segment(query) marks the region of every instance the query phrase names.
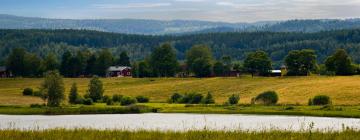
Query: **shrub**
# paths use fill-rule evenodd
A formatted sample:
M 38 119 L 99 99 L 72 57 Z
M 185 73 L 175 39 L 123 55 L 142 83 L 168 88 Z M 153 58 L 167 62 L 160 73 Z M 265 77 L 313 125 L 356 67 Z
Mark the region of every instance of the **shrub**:
M 172 103 L 176 103 L 180 101 L 183 97 L 182 95 L 178 93 L 175 93 L 171 96 L 170 101 Z
M 203 98 L 202 103 L 205 104 L 214 104 L 215 103 L 215 99 L 214 101 L 212 94 L 210 92 L 205 96 L 207 97 Z
M 141 103 L 145 103 L 149 102 L 149 98 L 144 96 L 137 96 L 136 98 L 137 102 Z
M 113 102 L 121 102 L 121 100 L 123 97 L 123 95 L 116 94 L 115 93 L 112 97 Z
M 239 100 L 240 100 L 240 96 L 238 95 L 232 94 L 228 99 L 228 103 L 232 105 L 237 104 L 238 104 Z
M 128 105 L 135 104 L 137 102 L 136 99 L 133 98 L 128 96 L 124 96 L 126 97 L 123 97 L 121 101 L 121 105 Z
M 259 95 L 255 98 L 255 100 L 257 103 L 261 103 L 267 105 L 272 105 L 276 104 L 278 100 L 278 96 L 276 92 L 274 91 L 268 91 L 264 92 Z
M 106 95 L 104 95 L 102 99 L 102 102 L 105 103 L 106 103 L 110 100 L 112 100 L 110 96 Z
M 198 104 L 202 101 L 203 95 L 196 93 L 191 93 L 189 94 L 185 94 L 181 100 L 181 103 L 196 104 Z
M 25 88 L 23 91 L 23 95 L 26 96 L 32 96 L 33 94 L 33 89 L 31 88 Z
M 40 97 L 44 96 L 42 95 L 44 94 L 40 91 L 34 91 L 33 94 L 33 96 Z
M 85 98 L 83 102 L 84 105 L 92 105 L 93 104 L 93 100 L 90 98 Z
M 80 96 L 79 95 L 77 99 L 76 97 L 75 104 L 84 104 L 85 100 L 83 97 Z
M 33 108 L 40 108 L 46 106 L 43 104 L 31 104 L 30 107 Z
M 312 100 L 311 104 L 309 105 L 327 105 L 331 104 L 331 100 L 329 96 L 323 95 L 319 95 L 315 96 L 313 99 L 309 99 Z
M 106 103 L 108 105 L 114 105 L 114 104 L 113 100 L 107 100 Z

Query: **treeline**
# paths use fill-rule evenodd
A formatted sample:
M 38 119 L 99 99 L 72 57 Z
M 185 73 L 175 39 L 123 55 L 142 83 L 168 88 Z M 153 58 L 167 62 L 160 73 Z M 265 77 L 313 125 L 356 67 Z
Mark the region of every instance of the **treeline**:
M 205 45 L 195 45 L 186 52 L 186 58 L 184 63 L 179 63 L 176 59 L 175 53 L 170 44 L 164 44 L 163 46 L 157 47 L 150 57 L 133 65 L 133 73 L 134 77 L 173 77 L 176 73 L 180 76 L 185 73 L 185 76 L 207 77 L 214 76 L 230 76 L 232 72 L 241 73 L 251 73 L 252 75 L 269 76 L 274 67 L 273 66 L 273 62 L 267 53 L 260 50 L 248 53 L 243 63 L 233 62 L 230 56 L 224 56 L 220 59 L 215 59 L 209 47 Z M 306 49 L 294 50 L 289 52 L 284 58 L 282 75 L 295 76 L 305 76 L 313 74 L 328 75 L 352 75 L 360 73 L 360 68 L 358 64 L 353 63 L 351 58 L 344 49 L 338 49 L 326 58 L 325 63 L 321 64 L 318 63 L 316 54 L 314 50 Z
M 330 31 L 311 33 L 289 33 L 259 32 L 237 33 L 209 33 L 189 35 L 169 36 L 171 35 L 157 36 L 135 35 L 120 34 L 81 30 L 0 30 L 0 60 L 4 61 L 13 48 L 22 47 L 28 51 L 36 54 L 42 57 L 46 57 L 49 53 L 53 53 L 60 59 L 62 54 L 68 50 L 72 52 L 88 50 L 95 52 L 105 48 L 109 49 L 110 53 L 114 55 L 126 50 L 131 60 L 142 60 L 152 52 L 156 46 L 167 42 L 171 44 L 175 49 L 177 59 L 184 60 L 186 57 L 186 52 L 193 46 L 197 44 L 204 44 L 208 46 L 213 54 L 214 58 L 219 59 L 223 56 L 229 56 L 235 60 L 244 61 L 249 52 L 258 50 L 262 50 L 267 53 L 273 62 L 273 65 L 277 67 L 281 66 L 284 57 L 292 50 L 311 49 L 315 51 L 318 63 L 324 63 L 327 57 L 340 48 L 346 50 L 356 63 L 360 63 L 360 29 L 344 30 Z
M 106 76 L 106 71 L 110 66 L 114 65 L 127 66 L 131 66 L 129 57 L 126 52 L 120 53 L 118 57 L 112 55 L 108 49 L 104 49 L 100 51 L 96 52 L 84 51 L 77 51 L 76 53 L 72 53 L 69 51 L 65 51 L 62 55 L 60 60 L 53 54 L 49 54 L 45 57 L 41 57 L 33 53 L 28 52 L 23 48 L 14 48 L 9 55 L 5 63 L 9 71 L 16 77 L 22 76 L 23 77 L 42 77 L 44 72 L 57 70 L 61 72 L 61 75 L 68 77 L 76 77 L 97 75 L 100 76 Z
M 52 53 L 44 58 L 42 58 L 21 48 L 16 48 L 12 50 L 6 61 L 6 65 L 8 69 L 14 76 L 33 77 L 37 77 L 42 76 L 43 72 L 57 70 L 66 77 L 89 77 L 94 75 L 101 76 L 106 76 L 107 69 L 111 66 L 131 66 L 133 77 L 143 78 L 144 77 L 175 77 L 173 76 L 186 77 L 192 76 L 199 77 L 222 76 L 236 76 L 231 73 L 241 74 L 239 73 L 251 73 L 252 75 L 269 76 L 274 68 L 273 62 L 267 52 L 258 50 L 248 53 L 243 63 L 237 61 L 233 61 L 230 56 L 224 56 L 217 60 L 210 49 L 207 45 L 195 45 L 187 51 L 185 61 L 178 61 L 176 51 L 170 43 L 165 43 L 155 48 L 150 55 L 141 61 L 134 61 L 132 64 L 129 57 L 126 52 L 122 52 L 116 58 L 107 48 L 97 52 L 83 51 L 72 53 L 66 50 L 59 61 Z M 352 61 L 352 59 L 344 49 L 338 49 L 326 58 L 325 63 L 318 63 L 316 52 L 310 49 L 303 49 L 290 51 L 283 59 L 283 69 L 286 69 L 286 73 L 282 73 L 282 75 L 289 75 L 304 76 L 312 74 L 331 75 L 351 75 L 360 73 L 360 67 Z

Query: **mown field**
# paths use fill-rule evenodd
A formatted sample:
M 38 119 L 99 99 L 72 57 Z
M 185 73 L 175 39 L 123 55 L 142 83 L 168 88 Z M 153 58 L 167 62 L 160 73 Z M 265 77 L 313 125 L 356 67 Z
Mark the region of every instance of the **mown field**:
M 142 95 L 150 97 L 151 102 L 166 102 L 170 95 L 175 92 L 183 93 L 190 92 L 196 92 L 204 94 L 211 92 L 215 98 L 217 104 L 223 104 L 231 94 L 240 94 L 241 98 L 239 103 L 250 103 L 251 99 L 263 91 L 272 90 L 276 91 L 279 95 L 279 104 L 299 104 L 306 105 L 309 98 L 319 94 L 322 94 L 330 96 L 334 105 L 360 105 L 360 76 L 341 76 L 331 77 L 321 76 L 299 77 L 286 77 L 282 78 L 276 77 L 258 77 L 252 78 L 248 76 L 237 78 L 204 78 L 200 79 L 196 78 L 146 78 L 142 79 L 132 78 L 106 78 L 100 79 L 103 81 L 106 95 L 119 94 L 133 96 Z M 35 103 L 41 103 L 43 102 L 40 98 L 22 96 L 22 89 L 29 87 L 36 89 L 42 84 L 42 78 L 9 78 L 7 79 L 0 79 L 0 105 L 23 105 Z M 66 87 L 66 94 L 68 94 L 72 83 L 76 82 L 78 86 L 80 94 L 85 94 L 88 86 L 89 78 L 65 78 L 64 80 Z
M 275 130 L 271 131 L 249 132 L 245 131 L 235 131 L 231 132 L 219 131 L 199 130 L 199 131 L 176 132 L 148 131 L 135 131 L 137 132 L 118 130 L 101 130 L 79 129 L 74 130 L 54 129 L 56 130 L 32 131 L 8 130 L 0 130 L 0 140 L 6 140 L 10 139 L 15 140 L 20 140 L 24 139 L 29 140 L 38 140 L 42 139 L 46 140 L 50 139 L 67 140 L 92 140 L 96 139 L 129 140 L 234 140 L 238 139 L 249 140 L 302 140 L 306 139 L 311 140 L 354 140 L 359 138 L 360 132 L 353 130 L 347 130 L 340 132 L 313 132 L 309 130 L 302 132 L 278 131 Z

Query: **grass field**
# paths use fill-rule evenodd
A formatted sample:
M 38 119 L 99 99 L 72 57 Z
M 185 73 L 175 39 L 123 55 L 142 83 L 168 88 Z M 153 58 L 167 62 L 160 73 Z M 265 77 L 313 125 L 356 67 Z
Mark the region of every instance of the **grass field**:
M 204 94 L 211 92 L 215 98 L 216 102 L 220 104 L 226 101 L 229 95 L 234 94 L 240 94 L 241 98 L 239 103 L 250 103 L 251 98 L 264 91 L 270 90 L 274 90 L 279 93 L 279 104 L 300 104 L 305 105 L 310 97 L 320 94 L 329 95 L 332 99 L 334 105 L 360 105 L 360 76 L 348 76 L 324 77 L 320 76 L 302 77 L 287 77 L 283 78 L 273 77 L 257 77 L 253 78 L 246 76 L 238 78 L 205 78 L 201 79 L 193 78 L 146 78 L 142 79 L 130 78 L 107 78 L 101 79 L 104 83 L 105 95 L 119 94 L 133 96 L 142 95 L 150 97 L 151 102 L 166 102 L 170 95 L 175 92 L 185 93 L 188 92 L 198 92 Z M 39 87 L 42 81 L 42 78 L 16 78 L 0 79 L 0 105 L 20 105 L 36 103 L 42 103 L 41 99 L 34 97 L 28 97 L 22 96 L 22 89 L 30 87 L 35 89 Z M 72 83 L 76 82 L 78 86 L 80 94 L 85 94 L 87 89 L 88 83 L 90 79 L 84 78 L 65 78 L 64 80 L 66 87 L 66 94 L 68 94 Z
M 341 132 L 314 132 L 308 131 L 300 132 L 278 131 L 275 130 L 271 131 L 256 132 L 238 131 L 229 132 L 221 131 L 217 131 L 201 130 L 197 131 L 177 132 L 146 131 L 136 131 L 136 132 L 117 130 L 101 130 L 79 129 L 74 130 L 54 129 L 56 130 L 34 131 L 6 130 L 0 130 L 0 140 L 6 140 L 10 139 L 15 140 L 20 140 L 24 139 L 29 140 L 38 140 L 42 139 L 46 140 L 50 139 L 69 140 L 91 140 L 95 139 L 130 140 L 187 140 L 233 140 L 237 139 L 250 140 L 302 140 L 306 139 L 311 140 L 354 140 L 359 138 L 360 132 L 353 130 L 345 130 Z

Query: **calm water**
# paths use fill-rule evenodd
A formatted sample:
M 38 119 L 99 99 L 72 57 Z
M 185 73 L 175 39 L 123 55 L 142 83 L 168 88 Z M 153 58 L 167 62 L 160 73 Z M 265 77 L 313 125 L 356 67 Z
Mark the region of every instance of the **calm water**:
M 294 130 L 292 131 L 308 130 L 311 123 L 314 123 L 313 129 L 324 130 L 342 130 L 343 126 L 359 129 L 360 127 L 360 119 L 342 118 L 312 117 L 281 116 L 243 115 L 200 114 L 174 114 L 150 113 L 148 114 L 128 114 L 106 115 L 67 115 L 53 116 L 31 115 L 0 115 L 0 129 L 33 129 L 37 130 L 53 128 L 66 128 L 70 129 L 75 128 L 113 129 L 140 130 L 166 130 L 179 131 L 199 129 L 224 130 L 246 130 L 255 131 L 271 129 Z

